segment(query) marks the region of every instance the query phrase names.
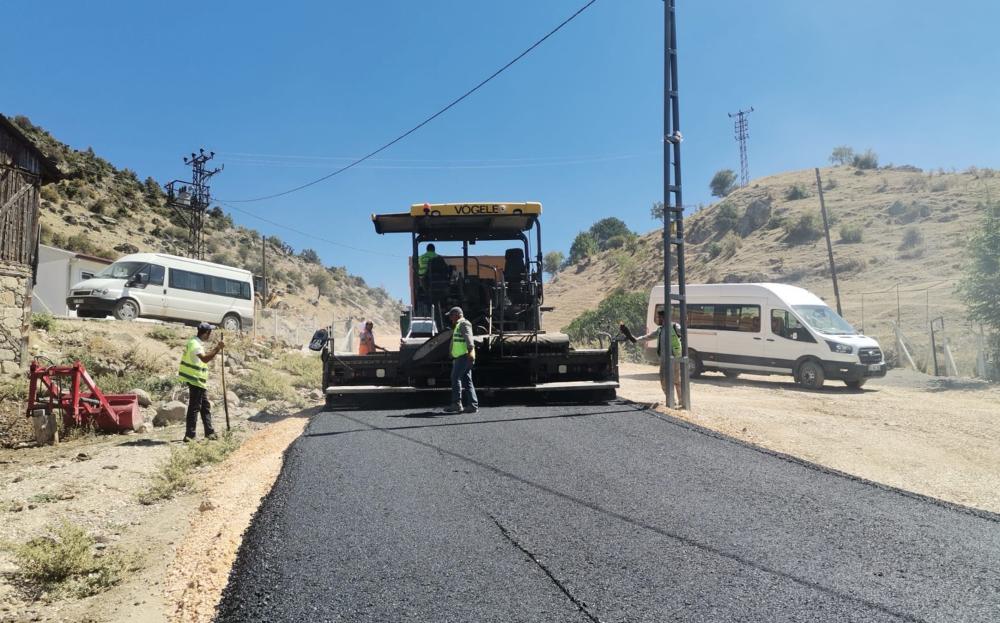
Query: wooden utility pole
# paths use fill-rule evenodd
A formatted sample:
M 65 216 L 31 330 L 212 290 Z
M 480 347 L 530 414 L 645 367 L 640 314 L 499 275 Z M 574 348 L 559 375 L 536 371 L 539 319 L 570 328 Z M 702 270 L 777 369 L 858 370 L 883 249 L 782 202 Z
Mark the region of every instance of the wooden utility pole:
M 836 269 L 832 247 L 829 225 L 823 192 L 821 177 L 819 168 L 815 168 L 816 179 L 823 223 L 825 234 L 832 280 L 838 315 L 843 315 L 837 277 Z

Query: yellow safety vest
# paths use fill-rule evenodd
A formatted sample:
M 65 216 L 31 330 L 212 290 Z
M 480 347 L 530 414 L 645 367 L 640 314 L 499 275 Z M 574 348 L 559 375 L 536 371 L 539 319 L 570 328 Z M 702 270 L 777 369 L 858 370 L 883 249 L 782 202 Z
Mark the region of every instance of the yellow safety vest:
M 180 363 L 178 376 L 180 381 L 196 387 L 204 389 L 207 387 L 208 373 L 208 366 L 198 358 L 194 351 L 199 338 L 193 336 L 186 344 Z
M 432 259 L 437 256 L 436 252 L 429 251 L 419 256 L 418 261 L 418 275 L 423 276 L 427 273 L 429 262 Z
M 451 355 L 454 360 L 468 354 L 470 350 L 470 348 L 465 337 L 458 332 L 463 323 L 469 324 L 467 320 L 461 319 L 454 325 L 451 344 Z

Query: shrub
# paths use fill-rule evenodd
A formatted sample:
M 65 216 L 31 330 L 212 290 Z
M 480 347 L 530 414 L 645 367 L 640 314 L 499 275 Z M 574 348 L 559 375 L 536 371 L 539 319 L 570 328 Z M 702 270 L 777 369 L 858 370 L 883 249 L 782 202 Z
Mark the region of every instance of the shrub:
M 564 261 L 564 254 L 560 251 L 552 251 L 545 254 L 543 261 L 544 271 L 551 276 L 555 275 L 562 265 Z
M 862 154 L 855 154 L 851 163 L 855 168 L 863 170 L 868 169 L 878 169 L 878 156 L 872 149 L 868 149 Z
M 785 195 L 785 199 L 790 201 L 803 199 L 809 197 L 809 193 L 803 184 L 794 184 L 787 189 Z
M 790 225 L 786 224 L 786 241 L 792 244 L 800 244 L 808 242 L 820 237 L 821 233 L 817 226 L 815 217 L 811 214 L 802 214 L 799 219 Z
M 860 243 L 863 237 L 862 228 L 859 226 L 853 225 L 841 225 L 840 232 L 840 240 L 845 243 Z
M 280 400 L 293 401 L 296 396 L 289 380 L 285 375 L 257 367 L 253 367 L 251 371 L 233 384 L 233 388 L 239 396 L 254 400 L 264 399 L 269 401 Z M 315 386 L 320 386 L 318 382 Z
M 846 146 L 839 146 L 834 148 L 829 159 L 832 164 L 837 165 L 844 165 L 853 162 L 855 155 L 853 148 Z
M 170 455 L 153 476 L 149 487 L 138 495 L 140 503 L 148 505 L 164 499 L 169 499 L 179 492 L 189 488 L 193 483 L 189 473 L 198 467 L 221 462 L 239 446 L 239 439 L 230 432 L 226 432 L 216 441 L 203 440 L 172 449 Z
M 714 223 L 716 231 L 720 233 L 724 233 L 729 232 L 736 228 L 739 218 L 736 208 L 732 203 L 726 202 L 722 202 L 717 207 L 715 213 Z
M 733 256 L 739 248 L 741 244 L 741 239 L 734 233 L 730 231 L 722 240 L 720 244 L 720 253 L 722 257 L 729 258 Z
M 277 367 L 291 374 L 291 384 L 296 387 L 305 388 L 320 388 L 322 384 L 322 362 L 318 356 L 303 355 L 297 352 L 285 352 L 278 360 Z
M 827 190 L 832 190 L 837 188 L 839 184 L 836 179 L 832 178 L 828 178 L 824 188 Z
M 164 343 L 170 346 L 175 347 L 180 346 L 186 342 L 185 337 L 178 333 L 173 327 L 166 325 L 160 325 L 153 328 L 147 335 L 153 339 Z
M 709 245 L 707 251 L 710 259 L 714 259 L 720 255 L 722 251 L 722 245 L 718 242 L 713 241 Z
M 918 227 L 912 226 L 907 228 L 904 232 L 903 238 L 900 246 L 900 250 L 910 249 L 922 244 L 924 239 Z
M 31 323 L 33 328 L 47 331 L 52 330 L 55 326 L 55 321 L 52 315 L 47 313 L 33 313 L 31 317 Z
M 940 178 L 934 182 L 930 186 L 930 191 L 935 193 L 939 192 L 943 192 L 949 189 L 950 185 L 950 181 L 946 178 Z
M 619 247 L 624 245 L 624 240 L 634 236 L 635 235 L 627 226 L 624 222 L 617 218 L 613 217 L 609 217 L 600 220 L 594 223 L 588 231 L 597 243 L 599 249 L 604 250 L 610 248 L 609 243 L 611 239 L 616 238 L 623 239 Z
M 618 326 L 623 323 L 636 333 L 644 326 L 648 302 L 648 292 L 626 292 L 618 289 L 599 303 L 597 309 L 585 312 L 577 317 L 566 327 L 565 331 L 575 343 L 594 345 L 600 343 L 602 332 L 614 335 L 618 334 Z M 640 346 L 627 344 L 622 350 L 623 359 L 638 361 L 642 360 Z
M 571 245 L 568 260 L 570 264 L 577 264 L 586 259 L 596 254 L 599 250 L 598 244 L 591 233 L 587 232 L 581 232 L 576 237 Z
M 622 235 L 617 235 L 608 239 L 605 243 L 604 249 L 620 249 L 628 244 L 629 240 L 629 237 Z
M 317 252 L 310 248 L 304 248 L 299 255 L 300 258 L 307 263 L 316 264 L 320 264 L 321 260 Z
M 733 170 L 727 169 L 717 171 L 710 182 L 710 188 L 712 195 L 720 198 L 725 197 L 732 193 L 737 188 L 737 175 Z
M 12 548 L 15 561 L 19 568 L 19 574 L 28 586 L 39 592 L 49 592 L 77 597 L 85 597 L 99 593 L 121 582 L 126 572 L 136 568 L 134 561 L 113 551 L 106 551 L 99 555 L 94 550 L 95 541 L 82 529 L 64 520 L 55 530 L 48 535 L 32 539 L 26 543 Z

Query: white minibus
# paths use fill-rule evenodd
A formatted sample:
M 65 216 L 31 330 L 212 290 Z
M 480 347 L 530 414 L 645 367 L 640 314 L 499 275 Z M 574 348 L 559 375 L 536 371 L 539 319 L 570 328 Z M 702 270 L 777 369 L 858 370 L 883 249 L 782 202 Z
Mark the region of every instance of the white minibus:
M 689 360 L 691 376 L 697 376 L 706 371 L 718 371 L 733 379 L 741 373 L 791 375 L 801 385 L 811 388 L 820 388 L 826 380 L 842 380 L 848 387 L 861 388 L 869 378 L 885 376 L 887 368 L 879 343 L 872 338 L 862 335 L 814 294 L 802 288 L 783 284 L 728 284 L 688 285 L 686 289 Z M 656 311 L 663 308 L 664 288 L 659 285 L 652 288 L 648 309 L 647 326 L 652 327 Z M 651 362 L 657 362 L 656 341 L 651 339 L 644 347 L 645 358 Z M 679 318 L 679 309 L 674 305 L 674 322 Z
M 181 321 L 190 324 L 210 322 L 232 332 L 247 328 L 253 324 L 253 280 L 251 271 L 198 260 L 158 253 L 139 253 L 124 256 L 91 278 L 74 284 L 67 295 L 67 306 L 83 318 L 102 318 L 110 314 L 120 320 L 132 320 L 141 317 Z

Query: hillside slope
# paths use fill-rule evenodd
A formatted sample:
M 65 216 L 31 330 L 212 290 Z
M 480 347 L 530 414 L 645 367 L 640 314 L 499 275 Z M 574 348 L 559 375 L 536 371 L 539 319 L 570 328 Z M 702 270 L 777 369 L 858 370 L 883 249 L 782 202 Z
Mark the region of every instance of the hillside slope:
M 120 169 L 95 154 L 92 149 L 76 150 L 62 143 L 45 130 L 32 124 L 26 116 L 11 118 L 45 153 L 56 160 L 68 179 L 43 188 L 41 206 L 41 243 L 114 260 L 127 253 L 150 251 L 187 255 L 187 230 L 168 206 L 159 182 L 151 177 L 142 182 L 128 167 Z M 348 274 L 343 267 L 323 267 L 315 254 L 306 249 L 298 253 L 276 236 L 267 237 L 267 272 L 271 289 L 281 293 L 280 300 L 273 306 L 280 322 L 278 333 L 287 338 L 297 334 L 302 340 L 314 329 L 329 323 L 331 319 L 370 318 L 386 327 L 395 326 L 401 304 L 381 288 L 370 288 L 361 277 Z M 260 232 L 234 224 L 231 217 L 215 207 L 207 220 L 205 259 L 261 273 L 262 238 Z M 261 323 L 273 331 L 274 322 Z
M 868 170 L 844 166 L 821 169 L 845 317 L 891 349 L 894 341 L 892 323 L 897 320 L 897 286 L 899 293 L 899 323 L 906 336 L 919 346 L 916 359 L 927 359 L 927 320 L 943 316 L 957 357 L 969 365 L 975 357 L 975 339 L 964 318 L 964 307 L 954 291 L 961 274 L 965 238 L 979 225 L 984 201 L 1000 196 L 1000 175 L 989 169 L 970 169 L 962 173 L 924 172 L 909 166 Z M 688 283 L 781 281 L 810 289 L 835 306 L 813 170 L 805 170 L 762 178 L 686 219 L 688 245 L 686 259 Z M 609 250 L 560 271 L 546 288 L 546 303 L 557 308 L 544 318 L 548 330 L 560 330 L 584 310 L 592 309 L 612 289 L 645 290 L 662 280 L 661 230 L 655 230 L 621 249 Z

